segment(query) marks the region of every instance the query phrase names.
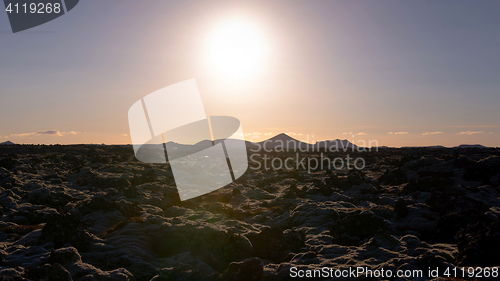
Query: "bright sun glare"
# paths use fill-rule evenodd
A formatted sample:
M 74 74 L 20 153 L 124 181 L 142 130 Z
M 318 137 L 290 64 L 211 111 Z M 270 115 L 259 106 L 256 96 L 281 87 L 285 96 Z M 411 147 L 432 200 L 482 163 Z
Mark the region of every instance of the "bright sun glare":
M 222 75 L 229 78 L 242 78 L 246 76 L 252 75 L 259 71 L 259 67 L 263 60 L 264 49 L 264 45 L 262 37 L 257 28 L 248 22 L 240 21 L 231 21 L 220 26 L 211 37 L 209 51 L 210 65 Z

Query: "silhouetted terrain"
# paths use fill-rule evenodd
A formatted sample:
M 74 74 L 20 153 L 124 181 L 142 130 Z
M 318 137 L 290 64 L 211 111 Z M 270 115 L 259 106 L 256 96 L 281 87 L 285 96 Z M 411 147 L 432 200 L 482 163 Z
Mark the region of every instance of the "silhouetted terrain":
M 499 266 L 500 259 L 500 149 L 475 147 L 469 148 L 385 148 L 369 152 L 327 152 L 328 157 L 363 157 L 367 166 L 361 170 L 312 169 L 268 170 L 255 168 L 257 162 L 249 162 L 249 168 L 245 175 L 232 184 L 206 195 L 184 202 L 179 200 L 173 176 L 168 165 L 145 164 L 136 160 L 131 146 L 93 146 L 89 145 L 53 146 L 1 145 L 0 153 L 0 280 L 290 280 L 290 267 L 302 269 L 320 269 L 325 266 L 343 270 L 349 267 L 364 266 L 374 269 L 422 269 L 426 274 L 428 267 L 444 269 L 451 266 Z M 285 159 L 295 153 L 268 153 L 270 157 Z M 301 157 L 320 158 L 319 152 L 304 152 Z M 355 278 L 332 278 L 331 280 L 359 280 Z

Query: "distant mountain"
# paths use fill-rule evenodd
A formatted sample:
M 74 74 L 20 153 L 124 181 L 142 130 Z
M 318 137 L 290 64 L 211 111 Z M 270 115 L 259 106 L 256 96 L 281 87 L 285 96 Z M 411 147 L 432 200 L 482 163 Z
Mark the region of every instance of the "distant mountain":
M 343 140 L 337 139 L 335 140 L 319 141 L 314 145 L 315 149 L 315 151 L 323 151 L 327 149 L 330 151 L 346 151 L 349 149 L 355 149 L 358 147 L 347 140 Z
M 459 145 L 459 146 L 455 148 L 486 148 L 488 147 L 479 144 L 475 144 L 471 145 L 467 144 L 461 144 L 463 145 Z
M 345 139 L 343 140 L 339 139 L 331 140 L 318 141 L 314 144 L 310 144 L 296 139 L 284 133 L 279 134 L 261 142 L 255 142 L 245 141 L 246 147 L 252 152 L 258 152 L 262 153 L 269 152 L 281 152 L 285 151 L 308 152 L 323 152 L 327 151 L 334 152 L 347 152 L 358 148 L 358 146 Z M 213 142 L 210 140 L 204 140 L 192 145 L 169 142 L 165 144 L 170 154 L 168 155 L 177 155 L 182 156 L 191 154 L 202 150 L 211 147 L 213 143 L 217 144 L 225 140 L 226 149 L 236 148 L 240 147 L 236 139 L 218 139 Z M 404 146 L 400 148 L 426 148 L 437 149 L 448 148 L 441 145 L 435 145 L 433 146 Z M 488 147 L 478 144 L 462 144 L 453 148 L 486 148 Z M 379 146 L 378 149 L 387 149 L 392 147 L 384 146 Z M 14 144 L 8 141 L 0 144 Z M 234 142 L 227 142 L 227 140 L 231 140 Z
M 358 147 L 347 140 L 339 140 L 341 139 L 331 140 L 319 141 L 314 144 L 311 144 L 303 142 L 291 137 L 285 133 L 281 133 L 267 140 L 256 143 L 247 142 L 247 148 L 248 148 L 254 151 L 258 151 L 265 152 L 271 150 L 275 152 L 288 151 L 306 152 L 331 151 L 331 152 L 352 150 Z
M 230 139 L 218 139 L 212 142 L 211 140 L 203 140 L 193 145 L 196 147 L 201 148 L 203 149 L 211 147 L 213 145 L 220 144 L 218 143 L 224 142 L 225 147 L 228 149 L 237 149 L 241 148 L 241 143 L 239 142 L 243 142 L 245 143 L 247 147 L 253 145 L 253 143 L 239 139 L 234 139 L 228 138 Z
M 328 151 L 332 152 L 349 151 L 358 147 L 347 140 L 342 140 L 338 139 L 334 140 L 319 141 L 314 144 L 306 143 L 293 138 L 284 133 L 281 133 L 269 139 L 255 143 L 249 141 L 245 141 L 246 147 L 252 152 L 259 152 L 263 153 L 268 152 L 281 152 L 286 151 L 309 152 L 320 152 Z M 170 142 L 165 143 L 169 156 L 178 157 L 188 155 L 210 147 L 223 141 L 227 149 L 236 149 L 240 147 L 237 139 L 218 139 L 213 142 L 210 140 L 203 140 L 193 145 Z M 154 147 L 157 145 L 149 145 Z
M 403 146 L 399 148 L 407 148 L 405 149 L 412 148 L 432 148 L 430 149 L 435 148 L 433 149 L 447 148 L 444 146 L 440 145 L 437 145 L 433 146 Z
M 299 150 L 300 149 L 304 150 L 308 149 L 311 145 L 293 138 L 284 133 L 282 133 L 264 141 L 259 142 L 255 144 L 262 151 L 268 150 L 279 151 Z
M 12 145 L 16 144 L 10 141 L 8 141 L 0 143 L 0 145 Z

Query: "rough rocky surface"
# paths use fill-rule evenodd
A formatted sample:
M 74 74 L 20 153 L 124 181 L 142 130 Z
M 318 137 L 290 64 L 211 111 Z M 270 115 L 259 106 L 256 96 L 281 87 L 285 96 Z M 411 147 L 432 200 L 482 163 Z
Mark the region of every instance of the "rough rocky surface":
M 483 148 L 455 149 L 381 149 L 377 152 L 356 153 L 355 157 L 364 157 L 367 166 L 362 170 L 281 170 L 249 169 L 245 175 L 230 185 L 198 198 L 181 202 L 169 166 L 139 163 L 134 157 L 131 146 L 35 146 L 3 145 L 0 149 L 0 280 L 289 280 L 291 268 L 308 269 L 360 267 L 427 271 L 428 267 L 444 269 L 454 266 L 500 266 L 500 150 Z M 426 275 L 420 278 L 400 278 L 396 280 L 432 280 Z M 320 157 L 312 152 L 308 157 Z M 354 277 L 341 280 L 359 280 Z

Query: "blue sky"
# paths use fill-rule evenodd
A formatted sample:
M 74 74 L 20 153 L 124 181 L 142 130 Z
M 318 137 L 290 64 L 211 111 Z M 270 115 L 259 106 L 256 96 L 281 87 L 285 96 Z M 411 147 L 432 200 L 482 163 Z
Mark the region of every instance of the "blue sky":
M 500 1 L 258 1 L 234 3 L 215 1 L 162 1 L 84 0 L 65 16 L 24 32 L 12 34 L 6 13 L 0 13 L 0 101 L 0 139 L 23 143 L 129 143 L 127 113 L 129 107 L 138 99 L 160 88 L 195 77 L 208 115 L 229 115 L 240 119 L 245 133 L 257 141 L 282 132 L 290 132 L 300 139 L 307 135 L 316 140 L 340 138 L 378 140 L 380 145 L 400 146 L 411 145 L 456 145 L 464 143 L 480 143 L 491 146 L 500 146 L 500 31 Z M 262 35 L 262 43 L 267 49 L 262 67 L 251 76 L 235 80 L 214 73 L 213 66 L 207 63 L 207 41 L 221 22 L 231 18 L 243 19 L 254 25 Z

